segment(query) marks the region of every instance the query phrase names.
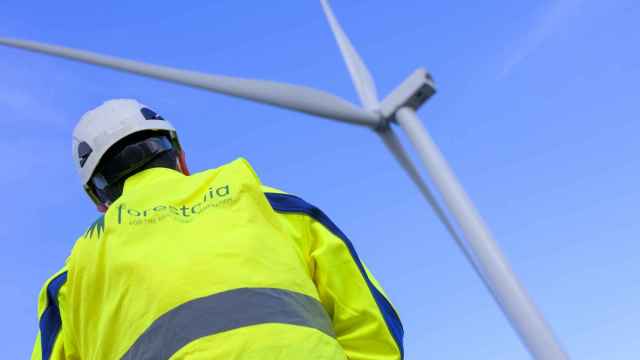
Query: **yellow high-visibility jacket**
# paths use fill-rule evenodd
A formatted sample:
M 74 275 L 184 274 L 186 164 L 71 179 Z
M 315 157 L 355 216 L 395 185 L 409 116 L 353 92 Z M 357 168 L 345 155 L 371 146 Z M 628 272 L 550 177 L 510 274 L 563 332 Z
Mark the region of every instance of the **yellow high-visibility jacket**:
M 164 168 L 147 169 L 126 180 L 122 196 L 77 241 L 63 268 L 45 283 L 38 302 L 39 330 L 31 360 L 107 359 L 144 360 L 180 359 L 331 360 L 397 360 L 402 358 L 402 326 L 397 314 L 382 289 L 358 257 L 352 244 L 322 211 L 299 198 L 262 185 L 249 164 L 242 158 L 221 167 L 189 176 Z

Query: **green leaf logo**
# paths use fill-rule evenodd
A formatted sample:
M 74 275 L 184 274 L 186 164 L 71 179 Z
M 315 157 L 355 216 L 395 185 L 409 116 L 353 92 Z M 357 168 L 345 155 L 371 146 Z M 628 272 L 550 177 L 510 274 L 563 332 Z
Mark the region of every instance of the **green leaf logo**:
M 103 215 L 94 222 L 89 228 L 84 235 L 85 237 L 90 238 L 94 235 L 94 233 L 99 237 L 101 236 L 104 231 L 104 215 Z

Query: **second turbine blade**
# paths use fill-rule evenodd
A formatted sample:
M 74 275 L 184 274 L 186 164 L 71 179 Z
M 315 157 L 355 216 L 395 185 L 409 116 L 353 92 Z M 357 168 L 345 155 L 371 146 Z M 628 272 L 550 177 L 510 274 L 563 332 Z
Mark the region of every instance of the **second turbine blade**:
M 440 221 L 454 240 L 469 262 L 473 267 L 476 273 L 481 279 L 484 277 L 476 265 L 476 261 L 457 232 L 454 226 L 448 217 L 445 211 L 438 202 L 435 196 L 426 183 L 412 162 L 408 154 L 397 136 L 391 128 L 384 128 L 376 131 L 385 145 L 418 188 L 433 210 Z

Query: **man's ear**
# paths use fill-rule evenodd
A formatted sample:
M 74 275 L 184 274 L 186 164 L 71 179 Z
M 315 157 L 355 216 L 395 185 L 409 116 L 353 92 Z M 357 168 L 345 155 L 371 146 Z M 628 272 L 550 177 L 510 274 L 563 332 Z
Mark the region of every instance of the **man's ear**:
M 180 151 L 178 155 L 178 162 L 179 168 L 182 173 L 186 175 L 190 175 L 190 173 L 187 166 L 186 161 L 185 155 L 184 151 Z

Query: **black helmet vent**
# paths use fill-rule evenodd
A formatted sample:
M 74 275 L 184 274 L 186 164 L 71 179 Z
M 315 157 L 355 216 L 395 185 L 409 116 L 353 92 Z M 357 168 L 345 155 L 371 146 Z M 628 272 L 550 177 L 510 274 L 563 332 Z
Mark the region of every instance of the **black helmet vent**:
M 79 144 L 78 149 L 78 155 L 79 159 L 80 167 L 83 167 L 93 150 L 92 149 L 89 145 L 88 143 L 83 141 Z
M 159 115 L 154 111 L 148 108 L 141 108 L 140 112 L 144 117 L 147 120 L 166 120 L 161 116 Z

